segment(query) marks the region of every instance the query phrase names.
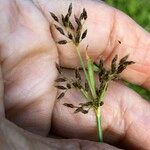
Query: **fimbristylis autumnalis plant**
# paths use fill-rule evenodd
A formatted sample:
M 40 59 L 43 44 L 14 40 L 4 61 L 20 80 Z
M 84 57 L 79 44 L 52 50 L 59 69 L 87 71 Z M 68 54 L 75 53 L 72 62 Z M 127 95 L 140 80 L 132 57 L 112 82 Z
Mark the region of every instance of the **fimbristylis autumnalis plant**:
M 77 106 L 76 106 L 72 104 L 64 103 L 65 106 L 70 108 L 75 109 L 74 113 L 78 113 L 80 112 L 84 114 L 88 113 L 90 109 L 93 109 L 95 113 L 96 117 L 97 126 L 97 130 L 99 141 L 99 142 L 103 142 L 103 135 L 101 121 L 101 107 L 104 103 L 104 99 L 107 88 L 110 81 L 113 80 L 118 79 L 121 72 L 125 70 L 128 65 L 130 65 L 134 63 L 133 61 L 127 61 L 128 57 L 128 55 L 127 55 L 121 59 L 122 60 L 117 61 L 118 56 L 116 55 L 113 59 L 111 63 L 111 67 L 109 70 L 104 68 L 104 63 L 102 59 L 101 59 L 97 65 L 88 55 L 87 50 L 86 51 L 86 62 L 84 63 L 80 52 L 79 45 L 82 41 L 82 40 L 86 38 L 88 31 L 87 29 L 83 30 L 83 26 L 88 17 L 86 9 L 84 8 L 80 15 L 78 17 L 74 15 L 75 22 L 76 24 L 75 25 L 71 22 L 70 18 L 72 14 L 72 4 L 69 5 L 68 11 L 66 15 L 61 14 L 61 19 L 58 18 L 54 13 L 50 12 L 51 15 L 55 22 L 54 26 L 60 34 L 64 36 L 66 38 L 56 42 L 60 44 L 64 45 L 68 43 L 73 43 L 76 49 L 76 52 L 80 61 L 80 63 L 84 73 L 85 81 L 82 81 L 79 68 L 75 68 L 75 78 L 73 79 L 67 79 L 69 78 L 63 76 L 62 73 L 61 68 L 57 63 L 56 66 L 61 77 L 60 77 L 56 80 L 57 84 L 59 82 L 65 82 L 66 86 L 57 85 L 56 87 L 61 90 L 62 90 L 62 92 L 57 98 L 57 99 L 61 99 L 65 95 L 66 91 L 72 88 L 75 88 L 80 91 L 83 96 L 85 97 L 86 101 L 86 102 L 81 103 Z M 95 75 L 97 74 L 99 78 L 99 82 L 97 85 L 96 82 Z M 119 43 L 121 43 L 120 40 Z

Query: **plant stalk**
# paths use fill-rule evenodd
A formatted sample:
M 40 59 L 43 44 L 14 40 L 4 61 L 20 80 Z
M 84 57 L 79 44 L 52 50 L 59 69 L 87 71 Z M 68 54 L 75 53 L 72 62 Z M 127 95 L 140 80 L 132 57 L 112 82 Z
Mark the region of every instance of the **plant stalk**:
M 89 75 L 86 70 L 83 60 L 81 56 L 80 51 L 78 47 L 76 47 L 76 49 L 80 62 L 80 63 L 82 67 L 87 81 L 91 91 L 92 95 L 94 98 L 95 99 L 96 98 L 96 94 L 95 87 L 94 88 L 91 84 L 91 81 Z M 95 80 L 94 81 L 95 83 Z
M 80 63 L 82 67 L 87 81 L 89 81 L 89 78 L 87 73 L 86 70 L 84 63 L 81 56 L 80 51 L 78 47 L 76 47 L 76 49 L 80 62 Z
M 99 94 L 98 102 L 100 103 L 101 102 L 104 100 L 105 94 L 108 86 L 108 82 L 110 81 L 106 81 L 104 84 L 104 85 Z
M 101 112 L 100 107 L 98 107 L 95 112 L 96 114 L 97 127 L 98 139 L 100 143 L 103 143 L 103 136 L 102 125 L 101 121 L 102 123 L 101 118 Z
M 86 70 L 84 63 L 81 56 L 80 51 L 78 47 L 76 47 L 76 49 L 80 62 L 80 63 L 82 67 L 87 81 L 91 90 L 92 95 L 95 99 L 96 96 L 94 95 L 96 95 L 95 90 L 95 85 L 94 83 L 92 87 L 92 84 L 91 86 L 90 77 L 93 79 L 91 80 L 94 80 L 93 82 L 95 82 L 94 76 L 93 75 L 92 73 L 92 78 L 91 76 L 89 77 L 89 75 Z M 100 106 L 98 106 L 95 110 L 96 117 L 97 127 L 98 139 L 101 144 L 103 141 L 103 135 L 101 121 L 101 115 Z M 101 102 L 103 100 L 107 86 L 107 82 L 106 85 L 105 85 L 103 90 L 102 88 L 102 93 L 100 93 L 99 102 Z M 81 91 L 84 95 L 87 99 L 88 97 L 88 95 L 82 91 Z M 91 69 L 90 71 L 93 73 L 93 71 Z M 94 66 L 89 66 L 92 67 Z

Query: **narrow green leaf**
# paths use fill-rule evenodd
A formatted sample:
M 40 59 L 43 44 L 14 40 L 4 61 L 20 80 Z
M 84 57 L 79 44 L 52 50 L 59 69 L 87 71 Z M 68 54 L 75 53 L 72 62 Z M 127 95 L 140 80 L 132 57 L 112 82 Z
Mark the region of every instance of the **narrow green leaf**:
M 93 63 L 93 68 L 94 72 L 99 72 L 100 69 L 99 68 L 97 64 Z
M 95 80 L 93 67 L 93 63 L 92 59 L 88 57 L 88 54 L 87 56 L 87 65 L 89 78 L 91 87 L 90 86 L 92 94 L 92 95 L 95 99 L 96 97 L 96 85 Z

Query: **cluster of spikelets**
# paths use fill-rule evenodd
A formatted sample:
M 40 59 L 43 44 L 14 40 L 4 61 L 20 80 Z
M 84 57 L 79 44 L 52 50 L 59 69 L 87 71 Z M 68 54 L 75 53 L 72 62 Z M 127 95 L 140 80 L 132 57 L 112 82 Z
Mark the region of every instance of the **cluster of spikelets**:
M 85 114 L 88 113 L 91 108 L 96 109 L 103 105 L 104 96 L 108 86 L 109 82 L 112 80 L 118 79 L 120 75 L 126 68 L 128 66 L 134 63 L 133 61 L 128 61 L 128 55 L 124 57 L 120 60 L 118 62 L 118 56 L 116 55 L 113 59 L 111 63 L 111 67 L 109 70 L 105 69 L 103 60 L 101 59 L 97 65 L 86 53 L 87 57 L 86 62 L 86 68 L 84 64 L 78 48 L 78 46 L 81 42 L 87 35 L 87 29 L 83 31 L 83 27 L 84 23 L 88 17 L 85 8 L 83 10 L 79 16 L 80 17 L 74 16 L 75 24 L 76 22 L 75 26 L 71 21 L 72 9 L 72 4 L 69 5 L 68 11 L 66 15 L 61 15 L 61 19 L 58 18 L 54 13 L 50 12 L 51 16 L 55 20 L 56 24 L 54 25 L 56 29 L 59 33 L 65 37 L 66 38 L 56 42 L 59 44 L 66 44 L 72 42 L 75 46 L 77 49 L 77 53 L 79 57 L 82 68 L 84 72 L 85 80 L 83 82 L 80 74 L 80 70 L 77 68 L 73 69 L 75 70 L 75 77 L 72 79 L 67 79 L 69 78 L 63 76 L 62 72 L 62 68 L 57 64 L 56 63 L 56 67 L 59 73 L 60 73 L 60 77 L 56 80 L 57 83 L 61 83 L 61 82 L 65 83 L 65 86 L 59 85 L 55 85 L 57 89 L 62 90 L 61 94 L 56 98 L 59 99 L 63 98 L 68 89 L 75 88 L 80 91 L 82 95 L 88 100 L 84 103 L 80 103 L 78 107 L 72 104 L 64 103 L 65 106 L 68 107 L 75 109 L 75 113 L 81 112 Z M 98 75 L 99 79 L 99 83 L 97 85 L 96 82 L 95 75 Z

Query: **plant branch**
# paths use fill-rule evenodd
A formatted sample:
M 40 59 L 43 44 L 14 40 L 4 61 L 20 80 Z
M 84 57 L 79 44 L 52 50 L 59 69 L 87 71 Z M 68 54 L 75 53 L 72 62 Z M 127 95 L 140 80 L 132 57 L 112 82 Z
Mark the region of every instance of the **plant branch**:
M 83 95 L 84 95 L 87 100 L 91 101 L 91 99 L 88 94 L 85 90 L 81 88 L 80 90 Z
M 99 104 L 101 102 L 103 102 L 105 96 L 105 92 L 106 93 L 109 81 L 105 81 L 107 82 L 104 82 L 102 86 L 103 88 L 100 90 L 98 100 Z

